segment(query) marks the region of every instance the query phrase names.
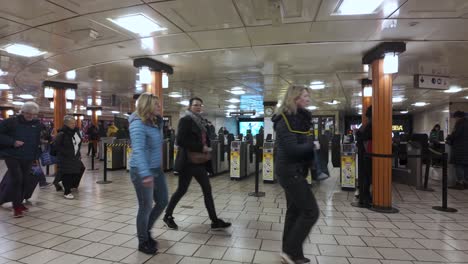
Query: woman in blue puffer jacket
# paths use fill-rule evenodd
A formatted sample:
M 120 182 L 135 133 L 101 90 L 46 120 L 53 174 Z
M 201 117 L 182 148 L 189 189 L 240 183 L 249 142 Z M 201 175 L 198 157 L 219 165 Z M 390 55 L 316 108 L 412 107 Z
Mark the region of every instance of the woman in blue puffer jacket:
M 130 176 L 135 188 L 138 200 L 139 208 L 137 216 L 137 232 L 139 243 L 138 251 L 148 254 L 155 254 L 157 251 L 157 243 L 151 236 L 150 230 L 168 203 L 168 191 L 166 179 L 161 167 L 162 162 L 161 158 L 163 137 L 162 130 L 162 126 L 161 109 L 158 97 L 150 93 L 142 93 L 137 101 L 136 110 L 129 118 L 132 153 L 130 160 Z M 155 203 L 153 208 L 153 199 Z

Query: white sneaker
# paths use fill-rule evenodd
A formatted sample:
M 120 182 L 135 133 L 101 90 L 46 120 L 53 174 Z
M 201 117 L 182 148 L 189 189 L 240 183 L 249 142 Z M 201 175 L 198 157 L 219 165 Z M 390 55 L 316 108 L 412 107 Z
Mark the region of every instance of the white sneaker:
M 63 198 L 68 199 L 74 199 L 73 193 L 72 195 L 71 193 L 63 196 L 65 197 Z

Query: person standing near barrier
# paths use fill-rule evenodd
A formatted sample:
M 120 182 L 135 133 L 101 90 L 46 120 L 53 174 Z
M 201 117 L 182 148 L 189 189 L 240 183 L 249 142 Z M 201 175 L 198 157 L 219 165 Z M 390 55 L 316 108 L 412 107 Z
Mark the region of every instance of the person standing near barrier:
M 136 111 L 129 117 L 130 129 L 130 136 L 132 151 L 130 159 L 130 176 L 135 189 L 138 200 L 137 228 L 137 232 L 139 243 L 138 250 L 147 254 L 155 254 L 157 251 L 157 243 L 152 237 L 150 232 L 155 222 L 161 214 L 166 206 L 168 201 L 168 189 L 166 179 L 161 167 L 162 162 L 163 124 L 163 120 L 161 116 L 161 108 L 158 97 L 150 93 L 143 93 L 139 97 L 136 103 Z M 153 199 L 155 204 L 153 208 Z
M 25 102 L 21 109 L 21 113 L 19 116 L 6 119 L 0 123 L 0 156 L 4 158 L 8 171 L 8 178 L 4 179 L 10 181 L 6 189 L 6 194 L 0 194 L 0 197 L 8 197 L 1 200 L 11 200 L 13 204 L 13 217 L 17 218 L 22 217 L 28 210 L 23 204 L 23 200 L 32 194 L 38 182 L 38 178 L 32 175 L 31 170 L 33 162 L 38 159 L 41 152 L 40 145 L 41 143 L 40 138 L 42 127 L 41 123 L 35 118 L 39 111 L 39 106 L 33 102 Z M 4 202 L 0 200 L 0 204 Z
M 359 188 L 359 201 L 362 206 L 367 207 L 371 205 L 372 199 L 370 191 L 370 187 L 372 182 L 372 157 L 367 155 L 372 153 L 372 106 L 369 106 L 366 111 L 365 115 L 367 119 L 367 125 L 361 126 L 357 132 L 357 146 L 359 155 L 358 158 L 358 170 L 359 176 L 358 180 Z
M 72 116 L 68 115 L 64 117 L 64 124 L 63 128 L 59 130 L 55 140 L 55 146 L 57 154 L 57 162 L 58 172 L 61 176 L 62 183 L 64 188 L 64 199 L 74 199 L 74 195 L 70 192 L 72 188 L 77 188 L 85 169 L 84 165 L 81 160 L 81 155 L 80 151 L 82 139 L 79 129 L 76 126 L 76 119 Z
M 447 141 L 450 146 L 451 144 L 451 152 L 450 163 L 454 164 L 456 169 L 456 184 L 454 188 L 461 190 L 468 189 L 468 120 L 465 116 L 465 113 L 461 111 L 456 111 L 453 115 L 456 123 L 454 129 L 451 134 L 447 137 Z
M 212 222 L 211 229 L 220 229 L 229 227 L 232 224 L 222 220 L 217 217 L 210 183 L 207 171 L 208 161 L 201 163 L 195 163 L 190 157 L 206 154 L 212 151 L 210 147 L 210 140 L 207 127 L 208 125 L 206 121 L 201 115 L 203 104 L 202 99 L 196 97 L 189 100 L 189 108 L 185 116 L 180 119 L 176 139 L 178 147 L 178 151 L 175 163 L 174 168 L 179 174 L 178 188 L 171 198 L 163 219 L 167 226 L 172 229 L 179 229 L 174 220 L 173 211 L 180 200 L 187 191 L 193 176 L 200 185 L 204 196 L 204 201 L 210 218 Z
M 272 119 L 276 133 L 276 143 L 277 147 L 274 164 L 277 177 L 281 186 L 285 192 L 287 207 L 283 233 L 281 258 L 283 262 L 292 264 L 299 263 L 310 263 L 309 259 L 304 257 L 302 245 L 308 236 L 311 229 L 318 219 L 320 213 L 318 205 L 306 179 L 310 165 L 314 156 L 314 142 L 308 138 L 312 135 L 310 131 L 311 125 L 311 113 L 305 109 L 310 103 L 310 96 L 308 88 L 300 86 L 290 86 L 286 93 L 282 105 Z
M 93 157 L 96 156 L 97 150 L 97 143 L 99 140 L 99 136 L 98 129 L 92 122 L 87 130 L 88 142 L 88 150 L 87 154 L 89 157 L 90 153 L 91 153 Z

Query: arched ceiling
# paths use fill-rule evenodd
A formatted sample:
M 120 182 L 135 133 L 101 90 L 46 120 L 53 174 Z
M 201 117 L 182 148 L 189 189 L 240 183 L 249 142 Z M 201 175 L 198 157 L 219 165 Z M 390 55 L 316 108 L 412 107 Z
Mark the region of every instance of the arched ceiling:
M 367 76 L 361 64 L 363 54 L 383 41 L 406 41 L 408 50 L 400 56 L 400 70 L 394 81 L 394 95 L 406 98 L 403 102 L 395 104 L 396 109 L 413 109 L 412 102 L 423 101 L 435 105 L 457 100 L 462 101 L 468 94 L 465 90 L 456 94 L 449 94 L 439 91 L 415 89 L 413 85 L 413 75 L 419 73 L 436 73 L 450 76 L 454 85 L 468 88 L 468 2 L 464 0 L 385 0 L 374 15 L 340 16 L 331 15 L 341 0 L 182 0 L 160 1 L 138 0 L 0 0 L 0 50 L 12 43 L 26 44 L 48 52 L 42 56 L 27 58 L 0 51 L 0 69 L 8 74 L 0 77 L 0 83 L 10 85 L 12 89 L 2 91 L 1 104 L 7 105 L 20 100 L 17 95 L 31 93 L 46 111 L 49 105 L 40 86 L 43 80 L 67 81 L 66 71 L 76 70 L 76 78 L 70 81 L 79 83 L 77 104 L 85 105 L 88 96 L 101 96 L 106 110 L 127 110 L 133 95 L 139 92 L 135 86 L 137 69 L 132 66 L 133 58 L 150 57 L 173 66 L 175 72 L 170 78 L 170 88 L 165 90 L 166 111 L 178 111 L 182 106 L 177 102 L 195 95 L 205 99 L 208 110 L 223 115 L 228 104 L 226 100 L 234 96 L 226 91 L 239 85 L 248 91 L 241 108 L 261 108 L 262 101 L 276 101 L 290 84 L 307 85 L 316 80 L 325 81 L 326 89 L 313 92 L 313 103 L 321 110 L 354 110 L 359 103 L 360 79 Z M 144 14 L 166 29 L 143 36 L 133 33 L 113 23 L 108 19 L 139 13 Z M 272 24 L 271 2 L 282 3 L 282 24 Z M 119 104 L 111 107 L 110 100 L 111 94 L 118 97 Z M 184 98 L 171 98 L 167 96 L 171 92 L 180 92 Z M 324 102 L 338 99 L 342 104 L 331 106 Z M 59 71 L 56 75 L 48 76 L 49 68 Z

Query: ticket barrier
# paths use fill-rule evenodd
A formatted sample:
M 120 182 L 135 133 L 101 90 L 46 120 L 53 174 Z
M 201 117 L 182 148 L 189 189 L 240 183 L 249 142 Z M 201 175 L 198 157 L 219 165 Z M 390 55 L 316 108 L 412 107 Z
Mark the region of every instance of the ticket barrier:
M 104 148 L 104 144 L 110 144 L 114 143 L 115 137 L 102 137 L 98 143 L 99 144 L 99 150 L 100 150 L 98 154 L 99 154 L 99 159 L 102 161 L 104 161 L 104 151 L 107 151 Z
M 163 170 L 166 172 L 172 170 L 174 165 L 174 154 L 173 156 L 174 150 L 174 145 L 172 141 L 168 138 L 164 140 L 163 145 Z
M 276 179 L 274 172 L 274 142 L 265 142 L 263 145 L 263 151 L 262 174 L 263 182 L 268 183 L 273 183 L 277 180 Z
M 106 144 L 107 149 L 104 151 L 107 151 L 107 160 L 105 161 L 107 164 L 107 169 L 109 170 L 113 170 L 122 169 L 126 167 L 126 163 L 125 159 L 126 153 L 126 148 L 127 144 L 121 144 L 115 143 L 117 144 Z
M 356 186 L 357 164 L 356 148 L 354 143 L 341 144 L 340 177 L 340 183 L 342 189 L 350 190 L 354 190 Z
M 255 147 L 247 142 L 243 142 L 236 140 L 231 143 L 231 154 L 230 152 L 231 160 L 231 166 L 230 173 L 231 179 L 235 179 L 238 180 L 246 177 L 255 173 L 255 162 L 256 154 Z
M 223 141 L 215 140 L 211 140 L 212 155 L 212 159 L 211 163 L 212 169 L 214 175 L 220 174 L 228 171 L 229 169 L 228 153 L 226 152 L 226 148 L 224 144 L 224 139 Z
M 396 182 L 413 186 L 422 186 L 423 173 L 422 164 L 422 157 L 416 157 L 422 155 L 422 149 L 421 145 L 417 142 L 401 142 L 397 149 L 399 150 L 398 155 L 393 159 L 396 159 L 392 170 L 392 178 L 394 182 Z

